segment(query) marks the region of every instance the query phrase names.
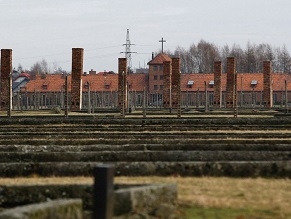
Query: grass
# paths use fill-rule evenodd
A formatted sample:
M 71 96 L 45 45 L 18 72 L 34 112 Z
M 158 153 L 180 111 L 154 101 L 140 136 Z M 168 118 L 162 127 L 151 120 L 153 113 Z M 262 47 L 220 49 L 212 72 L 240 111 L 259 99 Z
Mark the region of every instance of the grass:
M 125 183 L 129 184 L 142 183 L 176 183 L 178 186 L 178 203 L 182 212 L 181 218 L 186 219 L 276 219 L 291 219 L 291 206 L 290 202 L 291 192 L 291 179 L 275 179 L 253 178 L 199 177 L 172 177 L 115 177 L 115 183 Z M 0 184 L 20 185 L 43 184 L 80 184 L 93 183 L 93 179 L 85 177 L 40 178 L 38 176 L 29 178 L 0 178 Z
M 272 211 L 270 210 L 256 210 L 244 209 L 222 208 L 214 208 L 202 207 L 204 208 L 198 207 L 192 207 L 190 208 L 184 208 L 185 219 L 257 219 L 261 218 L 268 219 L 281 218 L 280 214 Z

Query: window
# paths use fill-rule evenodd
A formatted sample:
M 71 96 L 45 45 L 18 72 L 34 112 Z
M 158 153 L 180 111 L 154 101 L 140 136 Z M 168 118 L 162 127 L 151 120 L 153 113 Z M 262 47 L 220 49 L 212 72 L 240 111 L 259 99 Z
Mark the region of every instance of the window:
M 251 86 L 254 87 L 257 85 L 257 80 L 252 80 L 251 82 Z
M 154 80 L 157 80 L 158 76 L 156 75 L 154 75 Z
M 192 87 L 194 83 L 194 81 L 189 80 L 187 84 L 188 89 L 189 88 L 193 88 Z
M 158 66 L 156 65 L 153 66 L 154 71 L 158 71 Z
M 162 75 L 160 75 L 160 80 L 163 80 L 164 78 L 164 76 Z
M 48 82 L 44 82 L 42 85 L 42 89 L 48 89 Z
M 163 85 L 160 85 L 160 90 L 163 90 Z
M 141 94 L 138 94 L 137 97 L 137 105 L 142 105 L 142 98 Z
M 104 84 L 105 89 L 109 89 L 110 87 L 110 85 L 111 83 L 107 81 L 105 81 Z
M 89 89 L 89 82 L 87 81 L 84 85 L 85 90 L 86 89 Z
M 163 65 L 160 65 L 159 70 L 162 71 L 163 71 Z
M 158 85 L 154 85 L 154 90 L 158 90 Z
M 212 81 L 209 81 L 209 85 L 212 85 L 213 87 L 214 83 L 214 80 L 210 80 Z

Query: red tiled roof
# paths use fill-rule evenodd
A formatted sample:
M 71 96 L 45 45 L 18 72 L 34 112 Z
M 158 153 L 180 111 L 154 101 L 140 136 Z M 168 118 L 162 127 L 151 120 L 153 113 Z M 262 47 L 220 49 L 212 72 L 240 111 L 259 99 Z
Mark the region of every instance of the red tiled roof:
M 163 64 L 164 61 L 170 61 L 172 60 L 168 55 L 164 53 L 161 53 L 159 54 L 153 59 L 149 62 L 148 61 L 148 65 L 159 64 Z
M 130 85 L 131 85 L 130 90 L 137 91 L 144 91 L 142 90 L 147 89 L 147 80 L 148 74 L 142 73 L 136 73 L 134 74 L 129 74 L 127 80 Z
M 58 92 L 64 89 L 65 79 L 62 75 L 56 74 L 49 74 L 42 78 L 41 76 L 37 76 L 35 80 L 30 80 L 26 85 L 26 92 L 32 92 L 36 91 L 41 92 Z M 88 88 L 84 85 L 88 82 L 90 83 L 90 91 L 113 91 L 118 90 L 118 74 L 98 74 L 94 75 L 82 75 L 82 90 L 87 92 Z M 181 74 L 181 92 L 192 91 L 198 91 L 196 90 L 204 91 L 205 87 L 205 80 L 208 85 L 210 81 L 214 80 L 214 73 L 192 73 L 190 74 Z M 238 73 L 237 78 L 237 90 L 240 92 L 241 88 L 245 91 L 252 91 L 253 87 L 251 85 L 252 81 L 257 81 L 257 84 L 254 88 L 255 91 L 263 91 L 263 73 Z M 128 74 L 128 83 L 130 86 L 129 90 L 137 91 L 141 92 L 148 87 L 148 74 L 140 73 L 133 74 Z M 281 73 L 272 73 L 273 87 L 273 91 L 281 91 L 285 89 L 285 79 L 287 82 L 288 86 L 287 90 L 291 90 L 291 74 Z M 226 73 L 222 73 L 222 90 L 225 91 L 226 89 Z M 68 77 L 68 87 L 70 92 L 71 86 L 71 74 Z M 194 82 L 191 88 L 188 86 L 188 81 L 192 81 Z M 212 91 L 214 89 L 211 86 L 207 86 L 208 91 Z
M 65 82 L 65 78 L 62 75 L 58 74 L 48 74 L 44 76 L 37 75 L 35 79 L 29 81 L 26 85 L 23 90 L 27 91 L 28 92 L 35 92 L 33 91 L 42 92 L 58 92 L 62 90 Z M 46 88 L 42 85 L 47 85 Z M 69 83 L 69 88 L 70 86 L 70 81 Z
M 118 89 L 118 75 L 116 74 L 110 74 L 106 75 L 102 74 L 98 74 L 96 75 L 83 75 L 82 78 L 82 82 L 83 86 L 82 89 L 83 91 L 87 91 L 89 89 L 84 86 L 85 84 L 85 83 L 89 82 L 91 91 L 114 91 Z M 107 85 L 108 87 L 105 86 Z
M 30 74 L 23 72 L 17 77 L 23 77 L 30 78 Z
M 118 74 L 98 74 L 94 75 L 82 75 L 82 91 L 88 91 L 88 86 L 84 86 L 89 83 L 91 91 L 113 91 L 118 90 Z M 32 92 L 36 91 L 41 92 L 58 92 L 64 89 L 65 79 L 62 75 L 56 74 L 47 74 L 43 79 L 41 76 L 37 76 L 35 80 L 31 80 L 26 86 L 25 90 L 28 92 Z M 128 83 L 130 86 L 130 90 L 137 91 L 143 91 L 146 84 L 147 78 L 147 74 L 139 73 L 134 74 L 128 74 Z M 71 74 L 68 77 L 68 84 L 69 92 L 71 89 Z M 46 87 L 42 86 L 46 84 Z
M 181 74 L 181 91 L 197 91 L 199 88 L 199 91 L 204 91 L 205 87 L 205 80 L 207 84 L 208 85 L 211 80 L 214 80 L 214 74 L 212 73 L 207 74 L 205 73 L 201 74 L 195 73 L 191 73 L 193 74 Z M 191 88 L 187 86 L 189 81 L 193 81 L 193 84 Z M 208 88 L 207 86 L 208 90 L 211 90 Z
M 191 74 L 181 74 L 181 91 L 198 91 L 196 90 L 204 91 L 205 88 L 204 81 L 206 81 L 208 85 L 211 80 L 214 80 L 214 73 L 193 73 Z M 237 78 L 237 89 L 239 92 L 242 88 L 243 91 L 252 91 L 253 89 L 251 85 L 252 81 L 257 81 L 257 85 L 254 86 L 254 91 L 263 91 L 263 73 L 238 73 Z M 287 89 L 291 91 L 291 75 L 284 73 L 272 73 L 272 77 L 273 83 L 272 85 L 273 91 L 280 91 L 285 89 L 285 80 L 287 80 Z M 226 78 L 227 74 L 223 72 L 222 77 L 222 90 L 225 91 L 226 89 Z M 192 88 L 187 87 L 188 81 L 194 81 Z M 208 87 L 208 91 L 212 91 L 214 89 L 208 86 Z

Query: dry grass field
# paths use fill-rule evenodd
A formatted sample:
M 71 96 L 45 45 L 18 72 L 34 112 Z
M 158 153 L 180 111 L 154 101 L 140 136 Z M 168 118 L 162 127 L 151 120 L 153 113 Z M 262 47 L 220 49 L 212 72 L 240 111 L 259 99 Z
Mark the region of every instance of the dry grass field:
M 246 178 L 206 177 L 181 177 L 178 176 L 174 177 L 115 177 L 115 183 L 125 183 L 129 184 L 144 183 L 176 183 L 178 186 L 178 201 L 181 211 L 181 218 L 190 219 L 218 218 L 225 219 L 231 218 L 238 219 L 259 219 L 264 218 L 271 219 L 286 219 L 291 218 L 291 179 L 285 179 Z M 29 178 L 0 178 L 0 184 L 11 185 L 15 185 L 52 184 L 92 184 L 94 179 L 86 177 L 63 177 L 41 178 L 36 176 Z

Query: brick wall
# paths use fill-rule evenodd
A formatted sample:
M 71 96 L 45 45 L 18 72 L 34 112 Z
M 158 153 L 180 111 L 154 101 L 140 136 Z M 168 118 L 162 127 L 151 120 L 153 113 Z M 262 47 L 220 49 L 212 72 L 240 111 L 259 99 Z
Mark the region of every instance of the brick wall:
M 171 106 L 171 100 L 170 102 L 171 96 L 171 84 L 172 86 L 171 80 L 172 70 L 171 61 L 164 61 L 163 64 L 163 107 L 166 108 L 170 108 Z
M 123 111 L 123 106 L 125 112 L 127 108 L 127 90 L 126 86 L 127 80 L 127 59 L 125 58 L 119 58 L 118 61 L 118 103 L 121 115 Z
M 83 55 L 84 51 L 83 48 L 72 48 L 72 73 L 71 92 L 71 110 L 81 110 L 82 104 L 82 84 L 83 64 Z
M 163 92 L 163 64 L 153 64 L 149 65 L 149 93 L 162 94 Z
M 233 57 L 228 57 L 227 60 L 227 74 L 226 91 L 226 107 L 229 108 L 233 108 L 234 106 L 234 101 L 235 83 L 236 83 L 235 76 L 235 58 Z
M 221 83 L 222 75 L 221 77 L 222 71 L 222 65 L 221 61 L 218 61 L 214 62 L 214 101 L 214 107 L 220 108 L 221 106 L 221 95 L 222 87 Z
M 172 108 L 178 108 L 180 107 L 181 89 L 180 80 L 181 82 L 180 65 L 180 58 L 172 58 L 172 75 L 171 79 L 172 97 Z
M 264 61 L 263 64 L 263 105 L 268 108 L 273 106 L 273 100 L 272 83 L 271 64 L 271 62 L 269 61 Z
M 10 49 L 1 49 L 1 86 L 1 92 L 0 96 L 1 100 L 1 110 L 8 110 L 9 106 L 10 103 L 11 105 L 10 94 L 10 85 L 11 81 L 10 78 L 10 74 L 12 71 L 12 50 Z

